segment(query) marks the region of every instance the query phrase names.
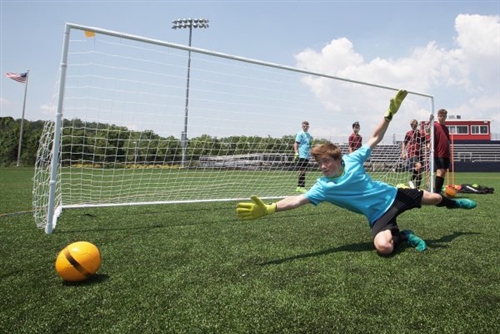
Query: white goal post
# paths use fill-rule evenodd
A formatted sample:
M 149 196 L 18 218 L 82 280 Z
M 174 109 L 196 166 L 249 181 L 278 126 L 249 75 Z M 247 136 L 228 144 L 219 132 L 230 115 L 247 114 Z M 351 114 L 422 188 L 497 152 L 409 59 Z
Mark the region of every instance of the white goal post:
M 52 232 L 63 209 L 76 208 L 245 200 L 254 194 L 268 200 L 294 195 L 298 177 L 293 148 L 296 133 L 300 131 L 302 121 L 307 120 L 315 143 L 330 141 L 339 145 L 346 154 L 352 122 L 361 122 L 361 134 L 366 144 L 376 122 L 380 120 L 397 88 L 348 79 L 300 69 L 98 28 L 66 23 L 55 108 L 55 120 L 46 122 L 40 141 L 34 175 L 33 202 L 35 223 L 47 233 Z M 412 118 L 421 119 L 435 113 L 433 96 L 410 91 L 400 110 L 393 120 L 384 140 L 373 152 L 365 167 L 373 178 L 397 185 L 407 185 L 413 175 L 400 149 Z M 431 153 L 422 142 L 423 158 L 422 187 L 432 187 L 432 159 L 428 159 Z M 310 187 L 320 175 L 316 164 L 311 160 L 306 177 L 306 187 Z M 84 32 L 93 32 L 88 38 Z

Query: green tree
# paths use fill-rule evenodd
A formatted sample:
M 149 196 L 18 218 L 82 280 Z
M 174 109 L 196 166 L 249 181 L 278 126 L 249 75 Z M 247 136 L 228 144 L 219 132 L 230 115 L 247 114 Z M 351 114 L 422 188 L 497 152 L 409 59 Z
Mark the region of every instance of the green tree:
M 0 120 L 0 164 L 5 166 L 9 165 L 17 160 L 17 149 L 18 145 L 19 129 L 18 125 L 15 120 L 11 117 L 2 117 Z

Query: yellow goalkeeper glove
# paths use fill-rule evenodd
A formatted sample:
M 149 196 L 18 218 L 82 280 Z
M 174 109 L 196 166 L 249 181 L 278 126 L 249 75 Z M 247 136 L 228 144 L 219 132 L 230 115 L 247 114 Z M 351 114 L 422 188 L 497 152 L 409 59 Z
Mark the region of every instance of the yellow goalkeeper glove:
M 267 205 L 258 197 L 254 195 L 250 197 L 253 202 L 242 202 L 237 204 L 237 214 L 240 219 L 245 220 L 251 220 L 275 213 L 276 209 L 276 203 L 274 203 Z
M 389 107 L 384 116 L 385 120 L 389 122 L 391 121 L 393 117 L 397 112 L 408 93 L 406 90 L 399 90 L 394 98 L 391 99 Z
M 299 155 L 300 154 L 296 153 L 294 155 L 294 161 L 298 161 L 299 159 Z

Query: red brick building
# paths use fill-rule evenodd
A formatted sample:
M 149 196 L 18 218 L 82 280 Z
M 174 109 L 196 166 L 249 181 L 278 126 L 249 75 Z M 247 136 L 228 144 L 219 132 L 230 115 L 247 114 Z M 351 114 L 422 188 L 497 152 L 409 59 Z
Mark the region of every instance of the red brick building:
M 467 120 L 463 119 L 459 116 L 449 115 L 445 123 L 449 129 L 453 142 L 458 143 L 468 143 L 491 142 L 491 135 L 490 120 Z M 427 121 L 422 121 L 421 124 L 423 125 L 427 123 Z

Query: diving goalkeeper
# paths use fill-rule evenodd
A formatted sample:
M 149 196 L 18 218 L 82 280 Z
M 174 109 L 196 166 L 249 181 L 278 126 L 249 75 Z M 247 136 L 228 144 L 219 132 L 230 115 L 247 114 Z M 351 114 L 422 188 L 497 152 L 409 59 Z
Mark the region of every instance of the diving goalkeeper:
M 400 189 L 386 183 L 372 180 L 363 167 L 363 163 L 369 158 L 372 151 L 383 138 L 390 123 L 408 93 L 404 90 L 399 90 L 394 98 L 390 100 L 389 107 L 383 118 L 376 127 L 368 142 L 355 152 L 343 156 L 339 147 L 331 143 L 321 144 L 314 147 L 311 152 L 323 174 L 317 181 L 310 190 L 303 194 L 287 197 L 275 203 L 266 204 L 257 196 L 251 196 L 252 202 L 243 202 L 237 204 L 237 216 L 243 220 L 251 220 L 280 211 L 290 210 L 309 203 L 316 205 L 325 201 L 346 209 L 350 211 L 364 215 L 368 220 L 371 230 L 375 248 L 380 255 L 390 255 L 398 244 L 405 242 L 419 251 L 426 250 L 426 242 L 409 230 L 400 231 L 396 220 L 397 216 L 407 210 L 419 208 L 423 205 L 434 205 L 438 207 L 472 209 L 476 207 L 476 202 L 469 199 L 453 199 L 445 197 L 440 194 L 414 189 Z

